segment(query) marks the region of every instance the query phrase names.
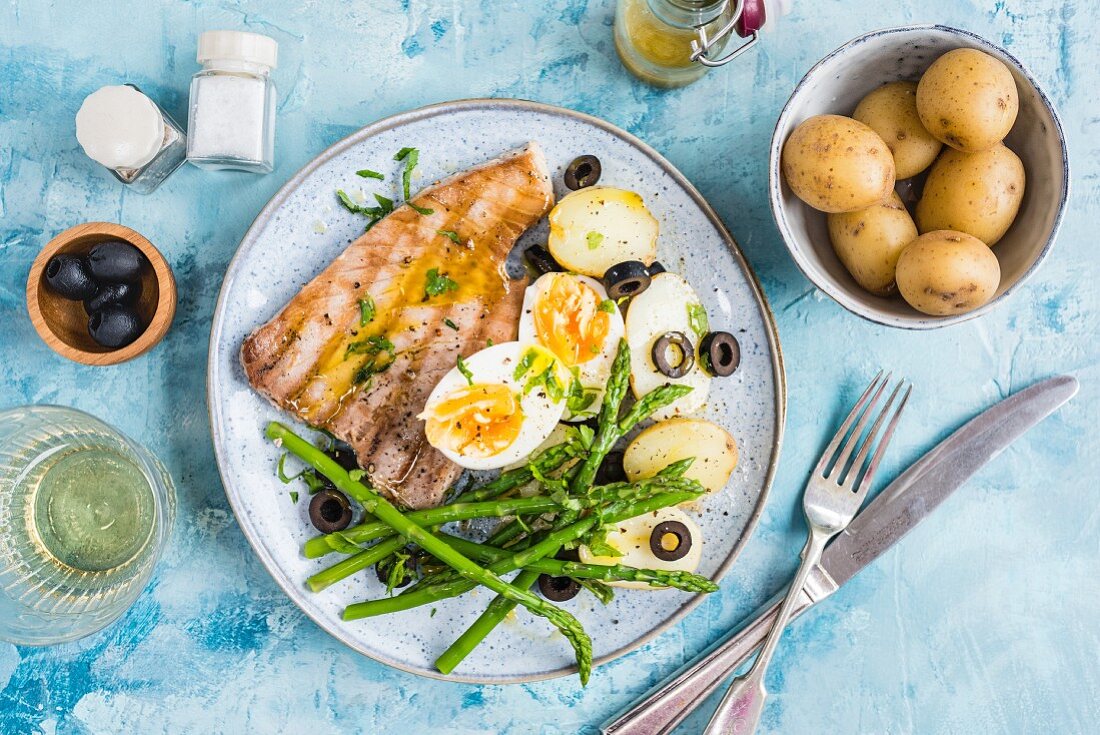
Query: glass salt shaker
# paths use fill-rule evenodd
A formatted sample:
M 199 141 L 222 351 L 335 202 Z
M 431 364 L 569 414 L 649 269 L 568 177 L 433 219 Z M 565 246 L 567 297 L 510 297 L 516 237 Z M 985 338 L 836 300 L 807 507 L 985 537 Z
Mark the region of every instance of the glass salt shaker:
M 614 40 L 619 57 L 625 67 L 639 79 L 655 86 L 670 88 L 684 86 L 698 80 L 711 68 L 724 65 L 743 53 L 756 43 L 765 18 L 764 0 L 618 0 L 614 25 Z M 718 58 L 733 32 L 748 40 L 729 53 Z
M 219 30 L 203 32 L 199 38 L 197 60 L 204 68 L 192 78 L 188 124 L 187 160 L 202 169 L 235 169 L 261 173 L 271 172 L 274 161 L 274 121 L 276 90 L 270 75 L 277 63 L 277 42 L 270 37 L 255 33 Z
M 177 123 L 161 108 L 134 84 L 105 86 L 88 95 L 83 102 L 76 116 L 76 136 L 86 154 L 111 172 L 118 180 L 138 193 L 149 194 L 185 161 L 186 136 Z

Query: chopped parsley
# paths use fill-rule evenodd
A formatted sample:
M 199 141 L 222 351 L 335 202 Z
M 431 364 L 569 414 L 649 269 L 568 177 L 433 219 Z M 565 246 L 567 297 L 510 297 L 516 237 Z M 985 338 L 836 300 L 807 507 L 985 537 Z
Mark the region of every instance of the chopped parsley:
M 360 469 L 354 469 L 348 472 L 349 479 L 355 482 L 360 481 L 366 474 L 364 470 Z
M 448 292 L 458 290 L 458 283 L 445 275 L 441 275 L 438 268 L 432 268 L 427 271 L 425 290 L 427 298 L 441 295 Z
M 513 379 L 517 381 L 530 369 L 537 355 L 533 350 L 527 350 L 522 356 L 513 373 Z
M 356 172 L 358 176 L 365 178 L 380 180 L 384 180 L 384 176 L 380 173 L 369 169 L 363 169 Z
M 359 325 L 364 326 L 370 323 L 375 318 L 376 312 L 376 307 L 373 298 L 368 295 L 365 299 L 360 299 L 358 302 L 360 313 L 360 318 Z
M 459 328 L 455 322 L 448 318 L 444 318 L 443 321 L 444 325 L 455 331 L 459 331 Z
M 690 303 L 686 306 L 690 328 L 700 337 L 704 337 L 709 330 L 708 318 L 704 307 L 700 304 Z
M 410 202 L 407 202 L 410 207 L 419 214 L 423 216 L 427 216 L 433 214 L 435 210 L 430 208 L 420 207 Z
M 277 475 L 282 483 L 287 484 L 295 480 L 300 479 L 305 482 L 311 496 L 325 487 L 325 482 L 314 470 L 307 468 L 295 475 L 288 476 L 285 471 L 285 461 L 288 455 L 285 452 L 280 458 L 277 465 Z M 297 491 L 291 491 L 291 496 L 296 500 Z
M 297 503 L 299 499 L 299 495 L 298 491 L 291 491 L 290 490 L 289 495 L 293 503 Z
M 365 229 L 368 230 L 381 219 L 393 211 L 394 207 L 391 199 L 378 194 L 373 194 L 378 206 L 368 206 L 357 204 L 342 190 L 337 190 L 336 195 L 341 204 L 350 212 L 367 216 L 369 220 Z
M 622 552 L 607 542 L 608 527 L 601 527 L 591 533 L 584 542 L 585 546 L 595 555 L 608 557 L 619 557 L 623 556 Z
M 408 201 L 410 197 L 410 182 L 412 173 L 418 163 L 418 157 L 419 153 L 417 148 L 407 147 L 403 147 L 394 157 L 394 161 L 403 161 L 405 165 L 402 172 L 402 187 L 405 200 Z
M 598 248 L 604 239 L 604 235 L 595 231 L 589 231 L 586 236 L 587 245 L 589 250 L 594 250 Z
M 337 197 L 341 204 L 350 212 L 359 214 L 363 214 L 368 208 L 358 204 L 352 200 L 346 192 L 339 188 L 336 192 Z
M 547 395 L 555 403 L 560 402 L 565 395 L 565 389 L 559 381 L 556 375 L 556 361 L 551 361 L 550 365 L 542 372 L 527 381 L 524 386 L 523 392 L 525 395 L 531 392 L 535 387 L 542 386 L 545 390 Z
M 617 308 L 615 302 L 611 299 L 603 299 L 598 306 L 599 311 L 610 313 L 615 313 Z
M 345 354 L 345 358 L 351 355 L 360 354 L 376 355 L 382 352 L 386 352 L 392 355 L 396 346 L 384 335 L 371 335 L 364 339 L 350 343 L 347 347 Z
M 438 230 L 436 234 L 446 237 L 455 243 L 461 243 L 458 235 L 455 231 L 447 230 Z
M 573 378 L 570 382 L 567 398 L 567 408 L 572 415 L 577 415 L 587 410 L 594 402 L 597 396 L 597 391 L 589 389 L 585 389 L 575 374 Z
M 494 341 L 492 338 L 488 338 L 490 339 L 487 339 L 487 347 L 490 347 L 494 345 Z
M 468 384 L 472 386 L 474 384 L 473 375 L 468 366 L 462 357 L 458 355 L 457 360 L 457 368 L 466 380 Z

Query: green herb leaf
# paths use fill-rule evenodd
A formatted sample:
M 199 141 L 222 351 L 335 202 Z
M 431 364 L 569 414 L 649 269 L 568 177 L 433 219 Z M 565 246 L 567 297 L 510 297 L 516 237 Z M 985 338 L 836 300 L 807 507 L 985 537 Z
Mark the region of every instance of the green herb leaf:
M 487 347 L 490 347 L 494 345 L 494 342 L 492 338 L 488 338 L 486 343 Z
M 586 236 L 587 245 L 589 250 L 594 250 L 598 248 L 604 239 L 604 235 L 595 231 L 589 231 Z
M 695 333 L 700 338 L 706 335 L 709 330 L 708 318 L 705 309 L 701 304 L 690 303 L 686 307 L 690 326 Z
M 438 268 L 428 269 L 425 290 L 428 298 L 441 295 L 447 292 L 458 290 L 458 285 L 456 282 L 445 275 L 441 275 Z
M 364 326 L 369 323 L 375 318 L 376 312 L 376 307 L 373 298 L 368 295 L 367 297 L 358 301 L 360 312 L 360 318 L 359 325 Z
M 384 180 L 384 176 L 380 173 L 369 169 L 363 169 L 356 172 L 358 176 L 365 178 L 375 179 L 380 180 Z
M 457 358 L 457 369 L 467 381 L 468 385 L 473 385 L 474 382 L 472 373 L 460 354 Z
M 404 198 L 407 202 L 410 198 L 410 185 L 411 175 L 418 162 L 418 149 L 409 147 L 402 148 L 395 156 L 393 160 L 400 161 L 404 161 L 404 168 L 402 174 L 402 183 Z
M 362 340 L 350 343 L 346 348 L 345 359 L 349 356 L 359 354 L 377 355 L 382 352 L 386 352 L 392 355 L 395 350 L 395 346 L 388 338 L 383 335 L 371 335 Z
M 457 244 L 461 242 L 458 235 L 455 231 L 447 230 L 438 230 L 437 234 L 448 238 Z
M 595 436 L 595 432 L 593 428 L 584 424 L 578 424 L 576 428 L 578 437 L 582 447 L 586 450 L 590 450 L 593 444 Z
M 436 614 L 437 610 L 435 607 L 431 607 L 429 617 L 434 617 Z
M 606 539 L 609 529 L 602 527 L 595 531 L 586 539 L 584 543 L 592 553 L 599 556 L 614 557 L 620 557 L 624 555 L 615 547 L 609 544 Z
M 377 202 L 381 210 L 381 215 L 383 216 L 393 211 L 394 207 L 393 200 L 376 193 L 373 195 Z
M 513 373 L 513 379 L 517 381 L 530 369 L 536 357 L 536 353 L 532 350 L 527 350 L 522 356 Z
M 289 495 L 293 503 L 297 503 L 299 499 L 299 493 L 296 491 L 291 491 L 290 490 Z
M 337 190 L 336 193 L 338 199 L 343 206 L 350 212 L 360 214 L 367 213 L 368 208 L 353 201 L 345 191 L 341 190 Z
M 366 474 L 364 470 L 360 469 L 354 469 L 348 472 L 349 479 L 355 482 L 359 482 Z
M 590 407 L 594 402 L 597 395 L 597 391 L 584 388 L 578 378 L 574 377 L 570 382 L 569 391 L 567 399 L 567 407 L 570 413 L 574 415 L 580 414 Z
M 601 301 L 598 307 L 599 311 L 610 313 L 615 313 L 617 309 L 615 302 L 611 299 L 605 299 Z
M 459 331 L 459 327 L 452 320 L 448 318 L 444 318 L 443 321 L 444 325 L 455 331 Z
M 424 207 L 420 207 L 410 202 L 407 202 L 412 209 L 422 216 L 426 216 L 434 214 L 434 209 Z

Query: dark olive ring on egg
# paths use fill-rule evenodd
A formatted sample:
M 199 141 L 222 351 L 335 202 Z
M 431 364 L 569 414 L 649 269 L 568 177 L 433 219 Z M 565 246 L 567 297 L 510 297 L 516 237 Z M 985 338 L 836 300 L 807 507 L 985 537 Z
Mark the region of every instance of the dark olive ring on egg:
M 693 367 L 695 361 L 694 348 L 689 338 L 683 332 L 668 332 L 660 336 L 654 343 L 651 352 L 652 361 L 660 373 L 670 378 L 680 378 L 686 375 Z M 669 352 L 679 352 L 680 360 L 675 364 L 669 362 Z
M 323 533 L 330 533 L 343 530 L 350 525 L 352 517 L 352 510 L 350 502 L 344 493 L 334 489 L 327 488 L 320 491 L 313 496 L 309 504 L 309 518 L 315 528 Z
M 543 597 L 551 601 L 560 602 L 572 599 L 580 592 L 580 584 L 570 577 L 541 574 L 538 579 L 538 586 Z
M 678 521 L 665 521 L 656 525 L 651 533 L 650 540 L 650 549 L 654 556 L 663 561 L 676 561 L 686 556 L 692 547 L 693 541 L 689 530 L 686 525 Z M 670 549 L 665 546 L 665 539 L 670 536 L 675 539 L 675 546 Z
M 621 298 L 637 296 L 649 287 L 651 280 L 648 267 L 642 261 L 623 261 L 610 267 L 605 273 L 602 280 L 609 297 L 617 302 Z
M 739 344 L 735 337 L 729 332 L 709 332 L 700 343 L 700 356 L 704 369 L 714 376 L 725 377 L 734 373 L 739 366 L 741 356 Z
M 563 180 L 567 188 L 571 190 L 577 190 L 595 185 L 599 181 L 602 171 L 602 166 L 599 159 L 593 155 L 582 155 L 568 164 L 563 176 Z

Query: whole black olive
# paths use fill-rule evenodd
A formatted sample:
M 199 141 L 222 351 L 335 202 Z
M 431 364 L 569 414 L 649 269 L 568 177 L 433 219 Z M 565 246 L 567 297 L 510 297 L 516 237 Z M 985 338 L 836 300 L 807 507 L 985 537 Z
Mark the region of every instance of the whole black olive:
M 376 574 L 380 582 L 384 585 L 388 585 L 394 561 L 392 556 L 384 559 L 375 564 L 375 568 Z M 413 581 L 413 571 L 406 566 L 402 571 L 401 577 L 395 581 L 393 586 L 397 588 L 405 587 Z
M 618 482 L 626 481 L 627 477 L 623 466 L 624 452 L 616 450 L 608 453 L 603 461 L 599 466 L 596 472 L 593 482 L 597 485 L 603 485 Z
M 636 296 L 648 288 L 651 281 L 650 275 L 645 264 L 639 261 L 624 261 L 610 267 L 603 276 L 603 283 L 610 298 L 617 301 L 621 298 Z
M 654 261 L 648 268 L 648 272 L 651 277 L 666 272 L 665 267 L 658 261 Z
M 566 601 L 576 596 L 580 590 L 580 585 L 573 579 L 569 577 L 557 577 L 544 574 L 540 574 L 538 583 L 541 594 L 547 599 L 556 602 Z
M 47 264 L 45 271 L 47 285 L 55 293 L 64 298 L 72 300 L 82 300 L 95 296 L 98 287 L 89 270 L 87 260 L 83 257 L 64 254 L 60 254 L 52 257 Z
M 96 294 L 84 300 L 84 310 L 90 315 L 110 304 L 115 304 L 125 306 L 131 306 L 137 302 L 141 293 L 141 283 L 140 281 L 133 283 L 110 283 L 102 285 Z
M 526 249 L 524 253 L 525 257 L 534 270 L 540 275 L 550 272 L 560 272 L 564 270 L 561 266 L 546 249 L 538 245 L 534 245 Z
M 110 348 L 120 348 L 133 342 L 145 330 L 137 313 L 130 307 L 114 304 L 110 304 L 98 310 L 90 316 L 88 324 L 89 334 L 96 343 L 102 346 Z
M 118 283 L 123 282 L 132 283 L 140 280 L 142 269 L 148 262 L 139 249 L 127 242 L 113 240 L 96 244 L 88 254 L 89 269 L 93 277 L 101 283 Z
M 693 368 L 695 360 L 693 344 L 683 332 L 667 332 L 655 341 L 651 351 L 651 356 L 654 364 L 658 371 L 669 378 L 682 378 Z M 672 352 L 672 358 L 675 362 L 669 359 Z
M 676 561 L 687 555 L 691 548 L 693 542 L 689 529 L 682 523 L 678 521 L 666 521 L 656 525 L 651 533 L 650 540 L 650 550 L 656 558 L 665 561 Z
M 309 505 L 309 518 L 315 528 L 323 533 L 330 533 L 343 530 L 350 525 L 352 518 L 352 510 L 350 502 L 346 496 L 338 490 L 326 488 L 316 493 L 311 499 Z
M 738 341 L 731 333 L 718 331 L 708 333 L 700 343 L 700 357 L 702 365 L 706 371 L 715 376 L 725 377 L 734 373 L 740 364 L 740 349 Z
M 566 187 L 573 191 L 595 185 L 599 181 L 602 171 L 602 167 L 598 158 L 593 155 L 583 155 L 573 160 L 567 167 L 563 177 Z

